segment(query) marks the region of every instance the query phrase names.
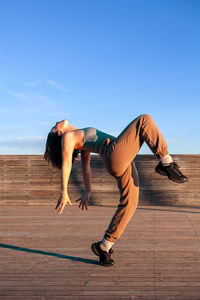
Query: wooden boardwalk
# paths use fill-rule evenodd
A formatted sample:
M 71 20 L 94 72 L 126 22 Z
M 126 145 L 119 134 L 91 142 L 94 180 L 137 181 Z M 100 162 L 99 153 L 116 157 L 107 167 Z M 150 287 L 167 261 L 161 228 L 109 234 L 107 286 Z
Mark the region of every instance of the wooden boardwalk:
M 90 250 L 91 243 L 100 240 L 115 209 L 114 207 L 108 207 L 90 206 L 88 211 L 82 211 L 76 206 L 66 207 L 62 215 L 56 216 L 52 206 L 1 206 L 0 213 L 0 300 L 7 300 L 40 300 L 77 300 L 142 299 L 155 300 L 178 299 L 183 300 L 200 299 L 200 208 L 196 207 L 148 206 L 139 207 L 120 240 L 115 244 L 113 257 L 116 263 L 114 267 L 108 268 L 100 266 L 97 259 Z

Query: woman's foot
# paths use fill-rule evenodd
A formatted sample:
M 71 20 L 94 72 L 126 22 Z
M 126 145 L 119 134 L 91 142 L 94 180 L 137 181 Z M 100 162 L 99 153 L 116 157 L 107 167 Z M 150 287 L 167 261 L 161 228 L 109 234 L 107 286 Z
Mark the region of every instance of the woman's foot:
M 114 261 L 115 260 L 111 259 L 111 253 L 113 253 L 113 251 L 111 248 L 109 252 L 103 251 L 100 246 L 100 242 L 96 242 L 98 243 L 93 243 L 91 246 L 91 248 L 94 254 L 100 257 L 100 264 L 104 266 L 110 266 L 114 265 Z
M 94 244 L 95 245 L 92 250 L 93 251 L 95 255 L 100 256 L 100 252 L 98 250 L 100 247 L 100 243 L 102 242 L 99 242 L 92 244 L 91 248 Z M 114 252 L 112 248 L 111 247 L 109 251 L 110 255 L 114 253 L 112 252 Z
M 179 166 L 174 162 L 170 163 L 169 165 L 165 166 L 160 162 L 159 163 L 155 169 L 156 172 L 161 175 L 166 176 L 171 180 L 177 183 L 183 183 L 188 181 L 188 178 L 182 174 L 180 170 L 179 171 Z

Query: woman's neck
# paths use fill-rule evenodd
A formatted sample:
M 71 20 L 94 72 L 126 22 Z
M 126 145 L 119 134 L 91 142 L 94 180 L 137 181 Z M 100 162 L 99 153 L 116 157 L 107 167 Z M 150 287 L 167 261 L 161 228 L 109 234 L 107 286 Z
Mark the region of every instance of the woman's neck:
M 78 128 L 72 125 L 67 125 L 69 126 L 65 129 L 64 133 L 66 133 L 66 132 L 78 129 Z

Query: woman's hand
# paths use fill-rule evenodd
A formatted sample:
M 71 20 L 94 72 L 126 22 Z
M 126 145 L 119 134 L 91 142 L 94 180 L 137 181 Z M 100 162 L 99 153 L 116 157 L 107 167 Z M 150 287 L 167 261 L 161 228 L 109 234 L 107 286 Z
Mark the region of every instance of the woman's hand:
M 77 200 L 74 202 L 76 202 L 80 201 L 79 208 L 82 207 L 82 211 L 83 210 L 85 206 L 86 210 L 87 210 L 88 201 L 90 200 L 90 193 L 86 192 L 85 192 L 83 196 Z
M 56 212 L 57 213 L 61 214 L 62 213 L 64 208 L 67 203 L 69 203 L 69 205 L 73 205 L 72 204 L 69 197 L 67 193 L 61 193 L 59 199 L 58 198 L 57 204 L 55 208 Z

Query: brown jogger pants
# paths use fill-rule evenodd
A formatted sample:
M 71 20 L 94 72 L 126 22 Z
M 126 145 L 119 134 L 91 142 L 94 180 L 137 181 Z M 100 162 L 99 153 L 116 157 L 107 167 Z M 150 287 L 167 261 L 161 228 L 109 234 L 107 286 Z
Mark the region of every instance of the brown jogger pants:
M 161 158 L 168 154 L 167 145 L 159 129 L 150 115 L 145 114 L 138 117 L 127 126 L 118 137 L 116 141 L 109 141 L 102 146 L 101 152 L 103 161 L 106 168 L 109 173 L 116 178 L 120 194 L 120 202 L 116 211 L 105 233 L 104 238 L 111 242 L 115 242 L 120 237 L 132 216 L 137 208 L 139 193 L 139 184 L 137 172 L 133 160 L 145 141 L 153 153 L 159 158 Z

